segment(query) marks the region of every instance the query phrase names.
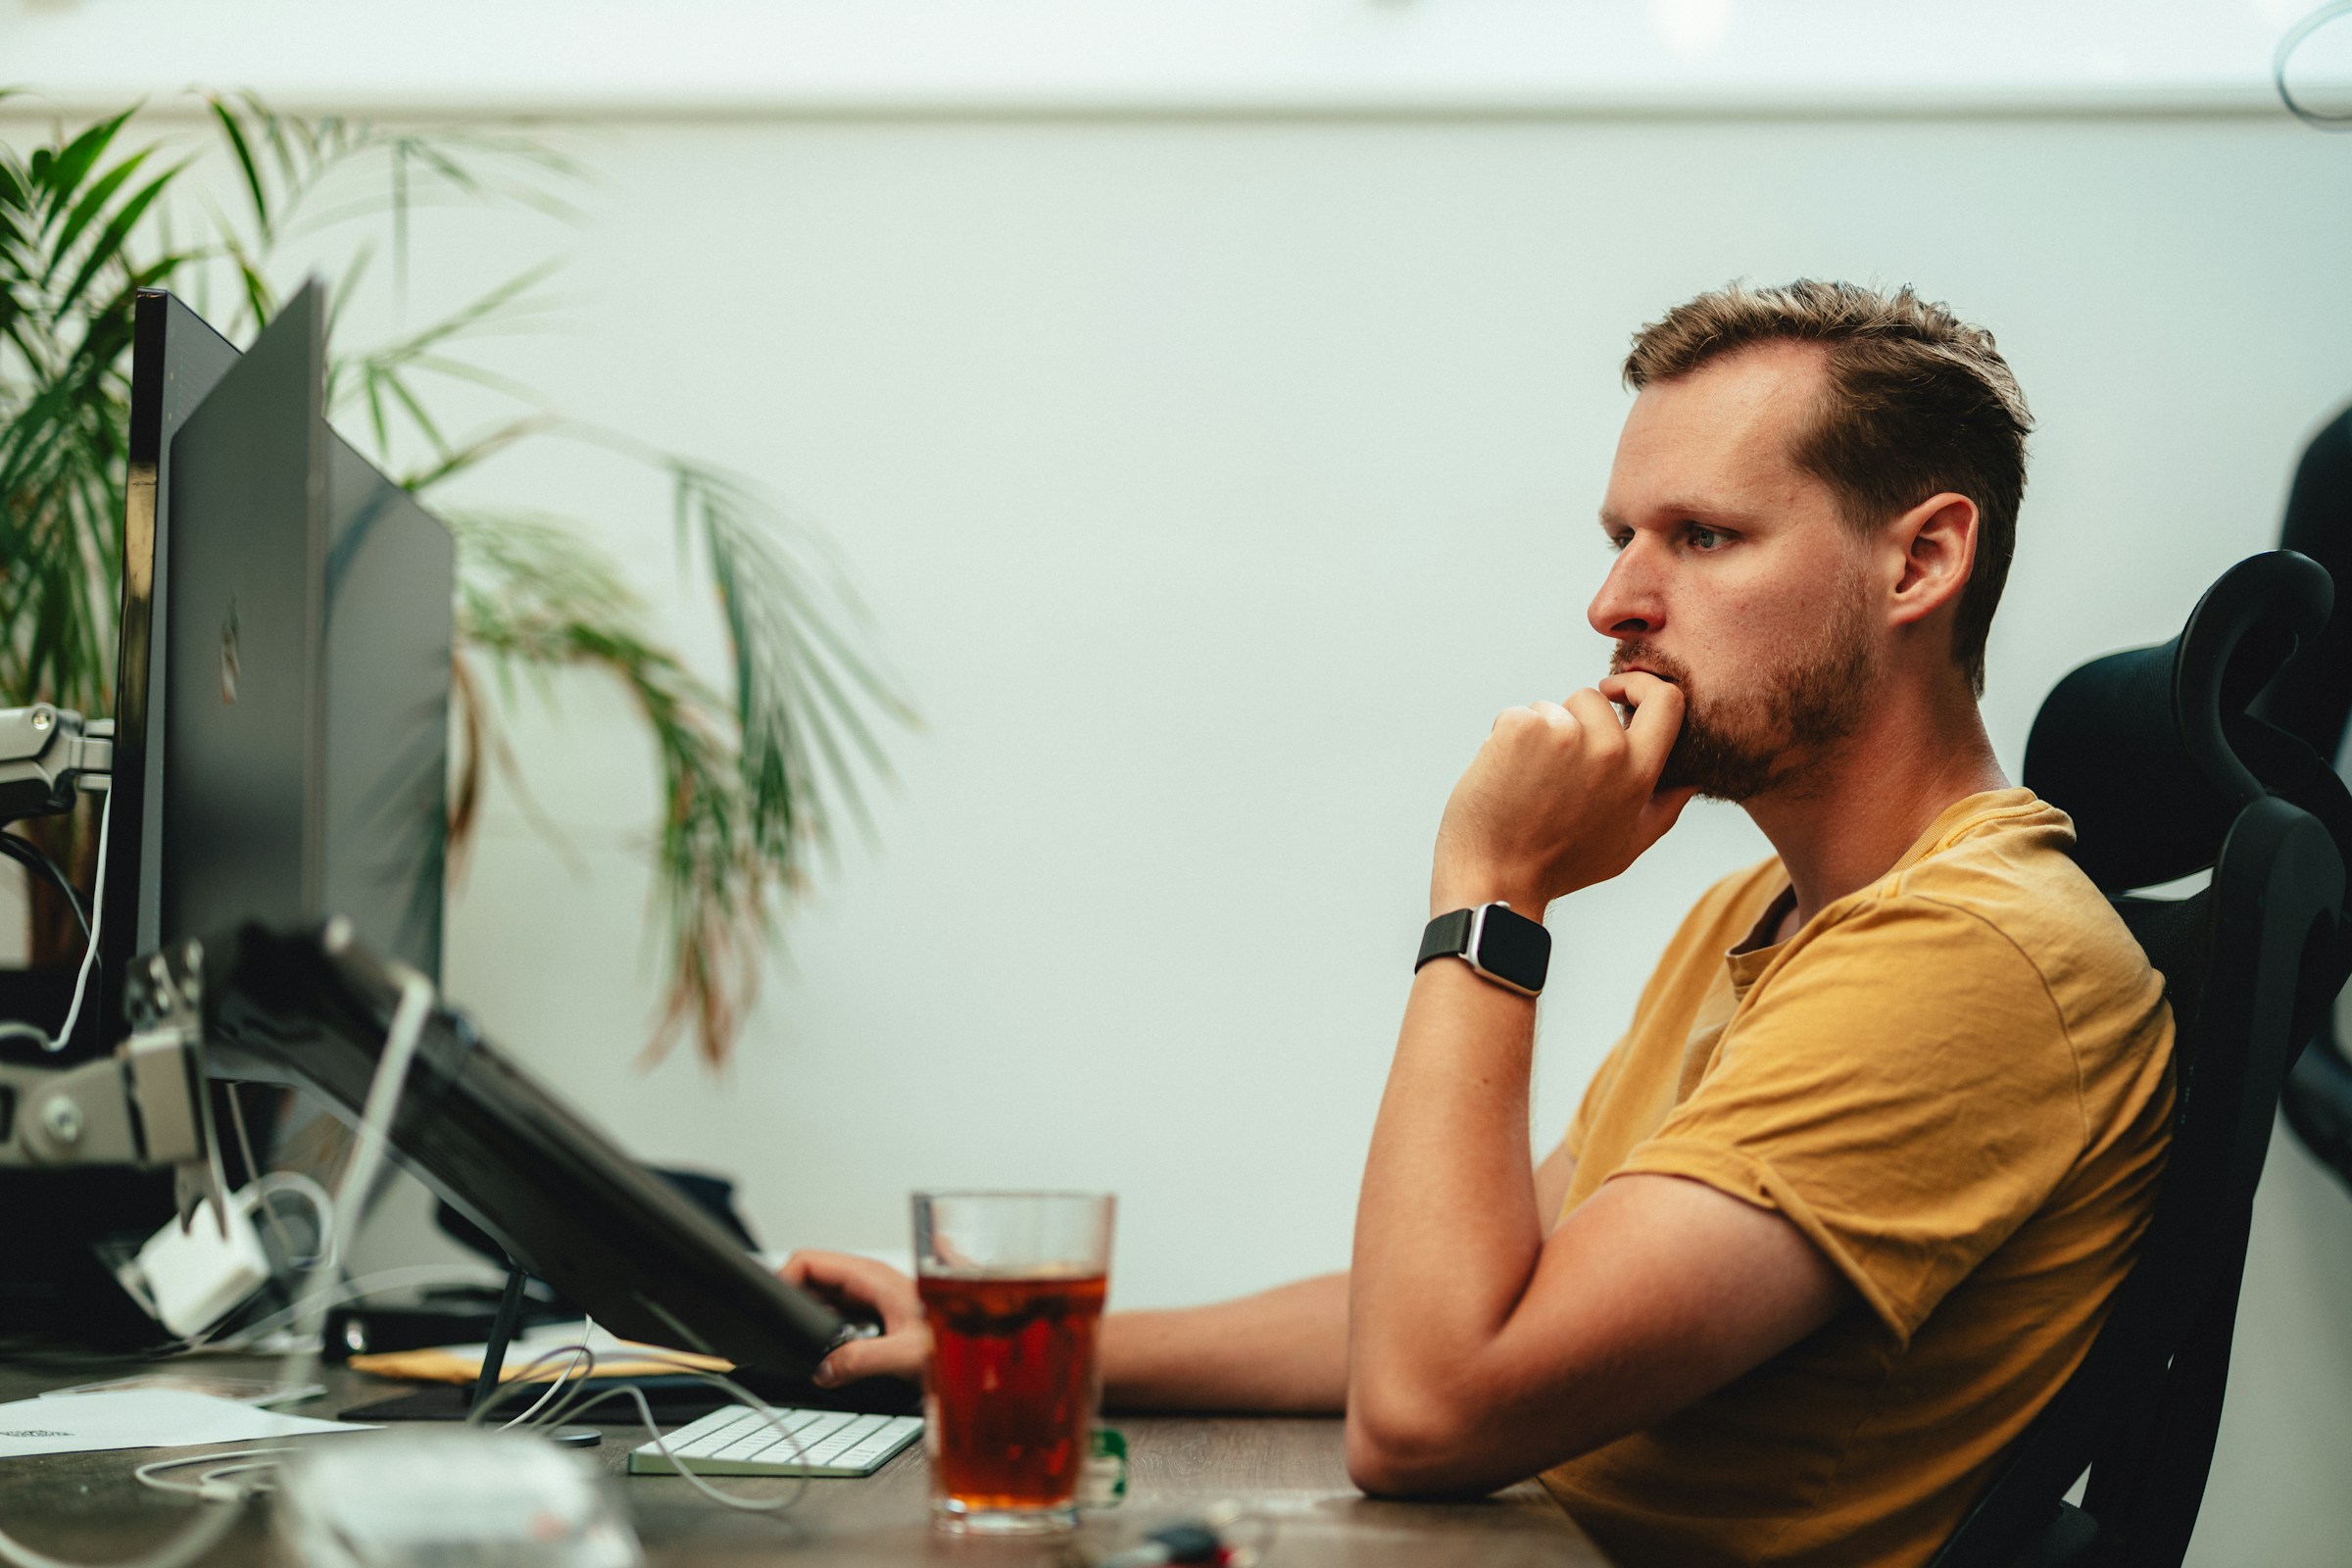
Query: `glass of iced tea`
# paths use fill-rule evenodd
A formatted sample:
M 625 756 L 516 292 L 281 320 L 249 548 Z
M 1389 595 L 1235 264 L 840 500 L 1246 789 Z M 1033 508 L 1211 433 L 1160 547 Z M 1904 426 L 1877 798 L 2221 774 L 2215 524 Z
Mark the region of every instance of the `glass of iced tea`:
M 1077 1491 L 1089 1458 L 1098 1397 L 1097 1335 L 1106 1289 L 1114 1200 L 1109 1195 L 1062 1193 L 941 1193 L 915 1194 L 913 1204 L 917 1284 L 933 1342 L 925 1394 L 934 1524 L 951 1532 L 1016 1534 L 1069 1529 L 1075 1522 Z

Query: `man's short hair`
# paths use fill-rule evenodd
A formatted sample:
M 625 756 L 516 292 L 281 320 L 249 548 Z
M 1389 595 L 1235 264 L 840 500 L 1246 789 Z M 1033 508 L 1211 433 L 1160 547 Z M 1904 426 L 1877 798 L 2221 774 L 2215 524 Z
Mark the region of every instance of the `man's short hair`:
M 1689 373 L 1714 359 L 1755 344 L 1776 341 L 1818 343 L 1826 349 L 1830 390 L 1814 427 L 1796 439 L 1792 459 L 1836 493 L 1849 523 L 1872 529 L 1943 490 L 1975 501 L 1980 518 L 1973 569 L 1957 607 L 1953 653 L 1977 693 L 1983 694 L 1985 640 L 2014 553 L 2016 520 L 2025 484 L 2026 439 L 2034 424 L 2022 392 L 1988 331 L 1961 320 L 1942 304 L 1921 300 L 1908 285 L 1891 294 L 1850 283 L 1802 279 L 1773 288 L 1737 283 L 1692 298 L 1636 332 L 1623 376 L 1633 389 Z

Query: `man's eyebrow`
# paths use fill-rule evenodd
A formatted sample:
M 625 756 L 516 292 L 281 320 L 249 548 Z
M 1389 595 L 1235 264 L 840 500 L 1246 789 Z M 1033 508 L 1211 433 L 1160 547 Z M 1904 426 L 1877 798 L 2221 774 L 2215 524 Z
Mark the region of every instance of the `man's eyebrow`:
M 1753 526 L 1756 519 L 1747 513 L 1689 500 L 1672 500 L 1651 509 L 1655 514 L 1676 522 L 1693 521 L 1737 528 Z M 1599 525 L 1611 535 L 1632 530 L 1633 526 L 1618 513 L 1605 506 L 1598 513 Z

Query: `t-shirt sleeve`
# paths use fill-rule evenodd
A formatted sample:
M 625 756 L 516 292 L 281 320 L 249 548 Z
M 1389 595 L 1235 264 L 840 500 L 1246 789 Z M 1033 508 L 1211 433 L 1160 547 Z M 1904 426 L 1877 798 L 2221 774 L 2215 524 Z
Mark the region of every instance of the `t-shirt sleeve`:
M 1788 1217 L 1831 1260 L 1900 1342 L 1905 1344 L 1945 1294 L 2041 1206 L 2084 1148 L 2086 1127 L 2076 1056 L 2061 1014 L 2035 964 L 1980 915 L 1920 896 L 1871 902 L 1795 948 L 1765 975 L 1727 1028 L 1708 1075 L 1613 1175 L 1644 1172 L 1687 1177 Z

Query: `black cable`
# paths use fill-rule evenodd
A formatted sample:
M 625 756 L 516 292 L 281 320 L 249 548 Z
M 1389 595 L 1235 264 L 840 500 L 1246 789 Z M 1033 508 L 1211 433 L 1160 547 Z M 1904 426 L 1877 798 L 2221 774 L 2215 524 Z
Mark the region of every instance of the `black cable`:
M 2352 127 L 2352 114 L 2320 112 L 2309 108 L 2298 101 L 2288 86 L 2286 75 L 2291 57 L 2300 45 L 2324 25 L 2352 12 L 2352 0 L 2330 0 L 2290 28 L 2282 38 L 2274 55 L 2273 81 L 2281 103 L 2296 119 L 2316 128 L 2330 130 Z
M 17 835 L 0 831 L 0 854 L 16 860 L 29 871 L 42 875 L 65 896 L 79 927 L 86 946 L 91 938 L 90 922 L 78 891 L 61 868 L 35 845 Z

